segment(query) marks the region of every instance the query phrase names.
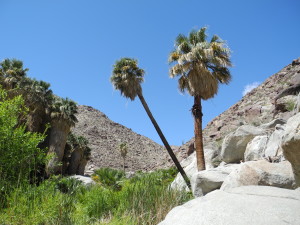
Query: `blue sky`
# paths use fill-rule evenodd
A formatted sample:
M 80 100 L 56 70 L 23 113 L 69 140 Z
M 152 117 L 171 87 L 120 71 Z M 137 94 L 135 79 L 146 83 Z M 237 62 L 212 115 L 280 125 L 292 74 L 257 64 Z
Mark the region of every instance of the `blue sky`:
M 216 97 L 203 103 L 204 125 L 242 98 L 245 87 L 254 83 L 263 81 L 300 56 L 300 0 L 254 0 L 250 1 L 230 0 L 226 1 L 222 0 L 209 1 L 201 0 L 122 0 L 35 0 L 0 0 L 0 18 L 1 24 L 0 47 L 0 60 L 7 58 L 16 58 L 22 60 L 25 66 L 31 70 L 27 73 L 30 77 L 49 82 L 54 93 L 62 97 L 69 97 L 79 104 L 88 105 L 100 110 L 112 120 L 126 126 L 134 131 L 161 143 L 139 100 L 131 101 L 121 97 L 119 92 L 114 90 L 109 80 L 113 63 L 122 57 L 130 57 L 138 59 L 140 67 L 146 71 L 145 81 L 142 86 L 144 96 L 153 114 L 171 145 L 180 145 L 193 137 L 193 119 L 189 110 L 193 103 L 193 98 L 187 94 L 181 95 L 177 88 L 177 81 L 168 77 L 169 66 L 167 60 L 169 52 L 173 49 L 176 36 L 180 33 L 187 34 L 192 30 L 207 26 L 209 35 L 217 34 L 227 42 L 232 51 L 232 59 L 234 66 L 231 70 L 233 80 L 229 85 L 221 86 Z

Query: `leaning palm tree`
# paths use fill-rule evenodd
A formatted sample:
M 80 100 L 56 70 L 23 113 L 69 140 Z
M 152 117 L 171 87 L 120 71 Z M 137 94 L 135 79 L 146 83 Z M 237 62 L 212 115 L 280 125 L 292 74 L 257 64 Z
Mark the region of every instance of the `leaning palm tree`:
M 77 121 L 75 114 L 77 113 L 77 107 L 76 103 L 72 101 L 67 98 L 66 99 L 62 98 L 56 97 L 54 103 L 52 107 L 50 117 L 51 115 L 51 127 L 49 137 L 49 146 L 48 155 L 51 155 L 52 157 L 49 161 L 47 166 L 46 171 L 48 175 L 62 173 L 62 161 L 67 140 L 68 135 L 72 126 L 74 126 Z
M 118 89 L 124 97 L 134 100 L 136 96 L 138 96 L 142 104 L 150 119 L 162 141 L 174 163 L 184 179 L 188 187 L 190 188 L 190 182 L 186 174 L 175 155 L 167 141 L 152 114 L 143 96 L 142 92 L 141 83 L 143 82 L 144 70 L 138 67 L 138 63 L 137 60 L 129 58 L 123 58 L 115 62 L 113 72 L 111 77 L 111 81 L 115 89 Z
M 206 28 L 205 26 L 198 31 L 193 30 L 188 37 L 181 34 L 176 38 L 175 45 L 175 50 L 172 51 L 169 56 L 169 62 L 171 66 L 169 74 L 172 79 L 177 76 L 181 76 L 178 81 L 180 91 L 184 92 L 187 91 L 190 95 L 194 97 L 194 104 L 191 110 L 194 120 L 195 144 L 198 170 L 205 170 L 205 164 L 203 147 L 202 124 L 202 112 L 201 99 L 206 100 L 213 97 L 217 94 L 219 82 L 227 84 L 231 81 L 231 75 L 228 67 L 232 66 L 230 59 L 230 49 L 224 44 L 226 43 L 216 35 L 213 36 L 210 41 L 207 41 Z

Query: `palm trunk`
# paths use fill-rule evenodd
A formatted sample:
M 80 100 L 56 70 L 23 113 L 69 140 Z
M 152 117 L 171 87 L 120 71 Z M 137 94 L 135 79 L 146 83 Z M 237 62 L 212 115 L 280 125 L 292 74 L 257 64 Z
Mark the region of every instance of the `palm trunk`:
M 54 119 L 51 123 L 51 128 L 49 142 L 49 148 L 48 155 L 50 154 L 54 154 L 54 157 L 50 159 L 46 168 L 47 175 L 57 174 L 61 174 L 62 170 L 62 160 L 64 155 L 64 151 L 67 139 L 68 134 L 70 130 L 70 126 L 63 120 L 59 119 Z
M 202 112 L 201 99 L 199 96 L 195 96 L 194 99 L 194 104 L 192 109 L 192 113 L 194 117 L 194 125 L 195 143 L 196 157 L 197 161 L 197 165 L 198 171 L 205 170 L 205 163 L 203 146 L 203 142 L 202 125 L 202 116 L 203 116 Z
M 138 96 L 143 106 L 149 117 L 159 136 L 168 152 L 178 170 L 182 176 L 186 183 L 189 189 L 191 190 L 191 185 L 189 179 L 186 174 L 179 162 L 173 151 L 168 143 L 161 130 L 153 116 L 142 94 L 140 93 L 139 92 Z
M 125 157 L 123 157 L 123 168 L 125 174 Z
M 68 174 L 71 175 L 77 174 L 78 169 L 81 161 L 82 159 L 82 157 L 83 153 L 82 155 L 83 150 L 79 148 L 77 148 L 72 152 L 71 157 L 67 171 Z

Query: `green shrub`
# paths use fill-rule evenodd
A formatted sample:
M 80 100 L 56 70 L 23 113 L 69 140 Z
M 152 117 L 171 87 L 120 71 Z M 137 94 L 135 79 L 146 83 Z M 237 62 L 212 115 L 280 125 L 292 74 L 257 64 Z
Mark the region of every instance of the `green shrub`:
M 94 172 L 93 179 L 98 183 L 105 187 L 110 188 L 111 188 L 114 190 L 121 190 L 122 186 L 122 181 L 125 177 L 125 175 L 124 171 L 117 170 L 109 168 L 102 168 L 100 169 L 99 169 Z
M 45 160 L 45 154 L 41 149 L 36 146 L 44 139 L 44 136 L 36 133 L 26 132 L 25 125 L 19 124 L 19 118 L 25 117 L 26 110 L 24 106 L 24 102 L 21 96 L 18 96 L 12 99 L 8 99 L 5 91 L 0 87 L 0 193 L 0 205 L 5 203 L 5 196 L 14 188 L 27 184 L 30 182 L 35 182 L 36 176 L 38 172 L 39 166 L 43 164 Z

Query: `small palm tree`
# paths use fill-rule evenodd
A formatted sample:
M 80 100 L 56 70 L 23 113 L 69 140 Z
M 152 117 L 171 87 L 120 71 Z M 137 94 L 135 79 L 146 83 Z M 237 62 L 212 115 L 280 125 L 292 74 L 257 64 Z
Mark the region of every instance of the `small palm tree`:
M 126 143 L 122 143 L 119 145 L 119 149 L 122 159 L 123 157 L 123 168 L 125 174 L 125 159 L 128 152 L 127 144 Z
M 81 136 L 77 136 L 72 133 L 69 133 L 67 141 L 67 144 L 64 155 L 64 158 L 67 158 L 66 162 L 67 166 L 66 172 L 70 175 L 76 174 L 80 175 L 84 175 L 84 170 L 90 155 L 90 149 L 88 146 L 88 141 L 85 137 Z M 88 151 L 89 155 L 86 154 Z
M 56 97 L 54 103 L 52 107 L 50 117 L 51 115 L 51 127 L 49 137 L 49 149 L 48 154 L 55 154 L 49 162 L 47 166 L 46 171 L 48 175 L 60 173 L 62 172 L 62 167 L 61 163 L 64 155 L 64 151 L 66 144 L 67 138 L 71 127 L 74 126 L 77 121 L 75 114 L 77 113 L 77 104 L 72 100 Z
M 210 41 L 207 41 L 206 28 L 205 26 L 198 31 L 193 30 L 188 37 L 181 34 L 176 38 L 175 45 L 175 50 L 170 53 L 169 58 L 169 62 L 171 66 L 169 74 L 172 79 L 177 76 L 181 76 L 178 81 L 180 91 L 187 91 L 190 95 L 194 97 L 194 104 L 191 110 L 194 118 L 195 144 L 198 170 L 204 170 L 205 166 L 203 146 L 202 125 L 202 112 L 201 99 L 206 100 L 213 97 L 217 94 L 219 82 L 227 84 L 231 81 L 231 75 L 228 67 L 232 66 L 230 59 L 230 49 L 225 46 L 225 42 L 220 39 L 217 35 L 213 36 Z
M 111 77 L 111 81 L 115 89 L 120 90 L 121 94 L 127 98 L 134 100 L 137 95 L 140 100 L 152 123 L 161 139 L 168 152 L 174 163 L 184 179 L 188 187 L 190 188 L 190 182 L 186 174 L 175 155 L 167 141 L 152 114 L 143 96 L 142 91 L 141 84 L 143 81 L 144 73 L 145 73 L 143 69 L 139 68 L 137 64 L 138 64 L 137 60 L 129 58 L 123 58 L 115 62 L 113 72 Z

